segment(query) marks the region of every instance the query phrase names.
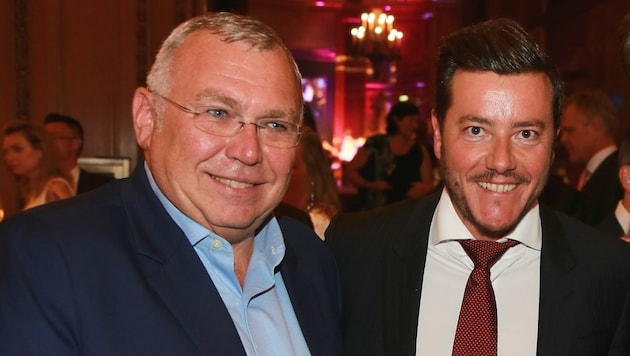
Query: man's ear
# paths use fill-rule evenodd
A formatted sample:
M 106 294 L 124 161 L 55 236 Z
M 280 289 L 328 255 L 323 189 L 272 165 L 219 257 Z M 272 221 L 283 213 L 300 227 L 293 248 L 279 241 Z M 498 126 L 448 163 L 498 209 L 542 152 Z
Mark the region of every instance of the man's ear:
M 136 89 L 133 97 L 132 106 L 133 123 L 137 142 L 143 150 L 148 150 L 150 146 L 153 131 L 156 119 L 153 107 L 152 95 L 150 91 L 142 86 Z
M 436 158 L 441 159 L 441 144 L 442 146 L 441 138 L 441 134 L 438 120 L 435 114 L 435 110 L 432 110 L 431 119 L 431 123 L 433 130 L 433 147 Z

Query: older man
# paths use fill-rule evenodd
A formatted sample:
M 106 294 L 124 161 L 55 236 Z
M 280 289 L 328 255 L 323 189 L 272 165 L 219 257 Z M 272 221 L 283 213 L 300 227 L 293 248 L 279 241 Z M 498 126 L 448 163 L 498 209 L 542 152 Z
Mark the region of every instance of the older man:
M 149 87 L 136 89 L 131 110 L 137 140 L 147 161 L 141 162 L 130 178 L 112 183 L 96 193 L 8 219 L 0 227 L 0 351 L 4 355 L 340 355 L 341 344 L 339 295 L 333 257 L 310 229 L 294 221 L 274 218 L 271 212 L 284 196 L 301 132 L 302 103 L 300 74 L 289 52 L 271 28 L 248 18 L 230 14 L 214 14 L 191 19 L 175 29 L 162 45 L 146 81 Z

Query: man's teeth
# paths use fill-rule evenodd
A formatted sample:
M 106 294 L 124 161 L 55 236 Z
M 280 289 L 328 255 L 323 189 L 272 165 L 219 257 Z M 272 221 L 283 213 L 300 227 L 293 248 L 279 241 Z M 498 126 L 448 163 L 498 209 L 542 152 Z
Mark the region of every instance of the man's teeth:
M 479 185 L 485 189 L 496 192 L 501 193 L 512 191 L 516 186 L 516 184 L 496 184 L 483 182 L 479 182 Z
M 213 178 L 220 182 L 233 188 L 247 188 L 253 186 L 253 184 L 235 181 L 233 180 L 215 177 Z

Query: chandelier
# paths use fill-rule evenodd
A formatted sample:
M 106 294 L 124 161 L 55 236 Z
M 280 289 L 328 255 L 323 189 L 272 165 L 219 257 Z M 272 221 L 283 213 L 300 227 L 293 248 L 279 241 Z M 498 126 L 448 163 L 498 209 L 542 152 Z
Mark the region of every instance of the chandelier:
M 375 67 L 383 62 L 391 62 L 401 59 L 400 46 L 403 35 L 403 33 L 394 28 L 394 16 L 381 11 L 380 9 L 375 9 L 371 12 L 361 14 L 361 26 L 356 28 L 351 28 L 352 42 L 350 53 L 351 55 L 365 57 L 369 59 Z

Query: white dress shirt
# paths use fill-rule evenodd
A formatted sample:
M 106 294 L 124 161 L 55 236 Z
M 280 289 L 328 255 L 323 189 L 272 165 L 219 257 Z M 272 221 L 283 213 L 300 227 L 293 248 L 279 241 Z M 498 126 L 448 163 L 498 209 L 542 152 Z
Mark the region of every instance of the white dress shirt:
M 630 229 L 630 212 L 628 212 L 624 206 L 623 207 L 622 201 L 619 201 L 616 208 L 615 213 L 618 222 L 622 228 L 625 236 L 628 232 Z
M 80 167 L 77 165 L 71 169 L 69 173 L 72 179 L 73 192 L 75 196 L 77 193 L 78 183 L 80 172 Z
M 431 224 L 420 306 L 417 339 L 416 355 L 438 356 L 451 355 L 459 315 L 466 283 L 474 265 L 457 240 L 474 238 L 458 217 L 447 192 L 444 189 Z M 498 331 L 498 356 L 536 355 L 540 281 L 540 255 L 542 244 L 542 230 L 539 215 L 539 208 L 537 204 L 523 219 L 513 232 L 503 238 L 499 242 L 509 239 L 522 243 L 509 249 L 491 269 L 491 279 L 497 303 Z

